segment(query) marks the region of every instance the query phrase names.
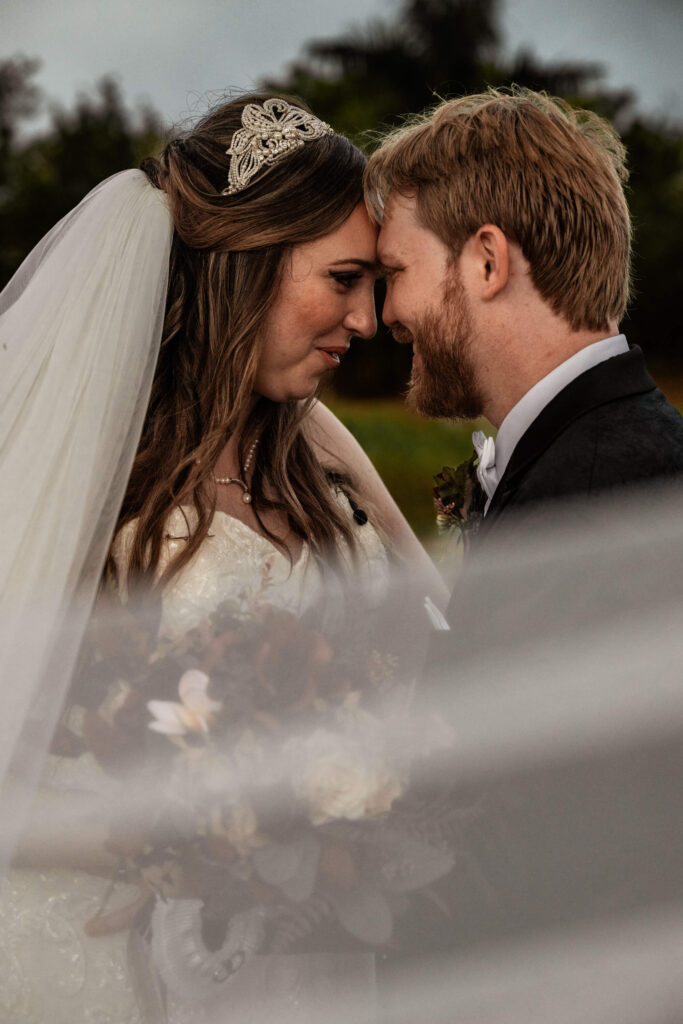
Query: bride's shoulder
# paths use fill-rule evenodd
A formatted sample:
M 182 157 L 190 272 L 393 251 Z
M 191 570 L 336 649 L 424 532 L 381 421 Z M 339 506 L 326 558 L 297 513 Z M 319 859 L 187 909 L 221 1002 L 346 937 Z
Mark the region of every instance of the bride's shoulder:
M 326 468 L 356 475 L 363 472 L 371 463 L 356 439 L 335 414 L 321 400 L 315 400 L 311 406 L 304 421 L 306 435 L 322 465 Z
M 196 515 L 195 510 L 190 507 L 178 506 L 168 516 L 165 526 L 165 538 L 156 572 L 158 578 L 179 545 L 187 540 Z M 138 518 L 127 521 L 116 533 L 111 544 L 110 553 L 116 569 L 115 587 L 124 600 L 127 594 L 128 570 L 138 524 Z
M 304 422 L 307 436 L 320 462 L 326 468 L 347 475 L 352 481 L 361 501 L 374 511 L 376 524 L 393 552 L 423 575 L 427 589 L 439 606 L 446 605 L 448 598 L 448 592 L 441 578 L 386 487 L 370 459 L 356 439 L 331 410 L 317 399 L 312 405 Z

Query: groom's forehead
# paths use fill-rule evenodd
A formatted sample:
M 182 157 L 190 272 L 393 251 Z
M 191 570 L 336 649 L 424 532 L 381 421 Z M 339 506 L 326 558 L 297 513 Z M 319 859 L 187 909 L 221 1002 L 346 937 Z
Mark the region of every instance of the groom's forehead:
M 381 263 L 389 265 L 401 258 L 429 247 L 432 240 L 436 241 L 436 237 L 421 221 L 418 215 L 416 198 L 391 191 L 384 205 L 384 212 L 378 239 L 378 257 Z
M 416 203 L 414 198 L 390 192 L 384 207 L 384 212 L 379 237 L 378 248 L 381 254 L 382 246 L 389 247 L 392 251 L 405 249 L 419 234 L 420 225 L 416 215 Z
M 417 199 L 415 195 L 408 195 L 391 190 L 385 201 L 383 211 L 382 228 L 395 229 L 404 229 L 410 226 L 419 226 L 417 211 Z

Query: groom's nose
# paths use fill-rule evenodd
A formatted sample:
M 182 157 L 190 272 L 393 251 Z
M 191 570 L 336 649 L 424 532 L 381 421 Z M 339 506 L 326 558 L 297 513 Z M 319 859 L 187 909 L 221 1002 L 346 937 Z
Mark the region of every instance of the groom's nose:
M 398 319 L 394 309 L 394 305 L 392 299 L 392 291 L 390 283 L 388 281 L 381 314 L 382 320 L 385 325 L 390 328 L 396 323 Z

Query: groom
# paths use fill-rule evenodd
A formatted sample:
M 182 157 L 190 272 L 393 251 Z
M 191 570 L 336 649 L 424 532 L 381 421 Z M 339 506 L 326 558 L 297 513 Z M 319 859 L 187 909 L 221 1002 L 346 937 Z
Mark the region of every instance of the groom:
M 426 416 L 470 419 L 484 415 L 499 431 L 495 442 L 478 440 L 482 518 L 465 586 L 456 587 L 448 616 L 452 630 L 433 633 L 429 667 L 433 672 L 439 709 L 452 719 L 463 763 L 465 793 L 469 768 L 482 787 L 470 800 L 481 812 L 462 844 L 466 855 L 442 894 L 452 912 L 448 936 L 429 925 L 421 942 L 460 950 L 521 931 L 524 937 L 558 923 L 591 921 L 598 908 L 621 909 L 651 898 L 656 886 L 637 854 L 629 865 L 613 856 L 625 834 L 630 852 L 649 841 L 649 828 L 623 811 L 623 792 L 614 784 L 632 771 L 628 743 L 563 761 L 544 734 L 544 722 L 562 723 L 565 707 L 580 707 L 585 691 L 560 693 L 559 710 L 537 718 L 526 682 L 552 679 L 562 657 L 563 678 L 571 680 L 578 648 L 601 623 L 612 629 L 620 616 L 611 563 L 596 545 L 589 547 L 542 546 L 533 532 L 523 560 L 509 539 L 520 523 L 565 517 L 580 497 L 601 530 L 603 506 L 592 499 L 640 483 L 649 487 L 683 472 L 683 420 L 648 376 L 639 348 L 630 348 L 617 327 L 626 309 L 629 288 L 630 222 L 622 185 L 626 178 L 624 147 L 606 121 L 539 94 L 521 90 L 508 94 L 494 91 L 441 103 L 433 113 L 390 135 L 368 162 L 365 200 L 381 226 L 377 249 L 388 280 L 383 319 L 399 341 L 414 345 L 410 403 Z M 644 555 L 645 579 L 626 573 L 631 623 L 647 608 L 648 589 L 666 568 L 661 557 Z M 518 725 L 507 733 L 501 712 L 489 738 L 484 724 L 501 701 Z M 612 649 L 610 661 L 595 640 L 605 670 L 628 643 Z M 468 728 L 474 721 L 479 745 L 467 747 Z M 651 777 L 669 777 L 663 760 Z
M 649 478 L 665 478 L 683 471 L 683 419 L 658 390 L 646 370 L 640 348 L 630 348 L 617 326 L 627 308 L 630 262 L 630 220 L 622 186 L 627 176 L 624 147 L 609 124 L 591 112 L 572 110 L 565 102 L 526 90 L 491 92 L 443 102 L 430 114 L 390 135 L 370 159 L 366 180 L 366 200 L 381 226 L 377 250 L 388 280 L 383 319 L 399 341 L 413 344 L 414 354 L 408 401 L 425 416 L 468 419 L 484 416 L 499 430 L 496 441 L 475 436 L 484 516 L 475 547 L 504 521 L 512 522 L 548 501 L 605 492 Z

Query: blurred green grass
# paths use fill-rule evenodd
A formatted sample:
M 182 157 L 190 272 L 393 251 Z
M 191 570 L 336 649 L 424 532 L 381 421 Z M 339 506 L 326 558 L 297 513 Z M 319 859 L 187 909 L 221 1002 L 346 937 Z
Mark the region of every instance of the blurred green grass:
M 321 397 L 357 439 L 374 464 L 383 480 L 417 535 L 425 542 L 433 541 L 436 533 L 433 500 L 433 477 L 446 465 L 455 466 L 470 456 L 472 450 L 471 433 L 484 425 L 470 422 L 459 424 L 425 419 L 407 409 L 402 399 L 362 400 L 346 400 L 327 392 Z

